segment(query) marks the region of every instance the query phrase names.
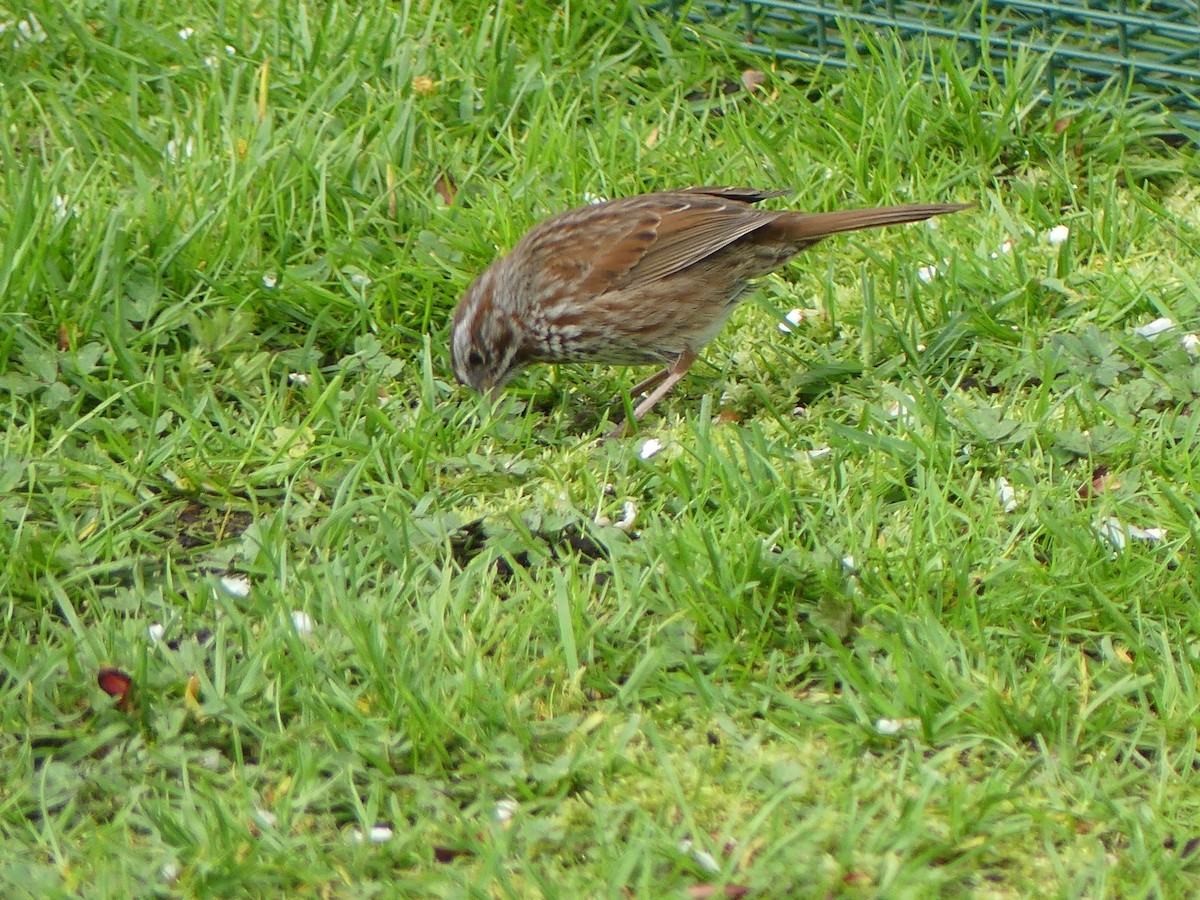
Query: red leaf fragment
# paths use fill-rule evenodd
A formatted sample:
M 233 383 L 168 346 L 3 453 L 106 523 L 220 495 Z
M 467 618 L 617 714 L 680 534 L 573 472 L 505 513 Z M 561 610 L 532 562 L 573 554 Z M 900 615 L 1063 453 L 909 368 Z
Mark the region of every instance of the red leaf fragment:
M 117 698 L 116 707 L 122 711 L 128 711 L 133 683 L 132 677 L 117 668 L 106 667 L 100 669 L 97 678 L 98 686 L 111 697 Z

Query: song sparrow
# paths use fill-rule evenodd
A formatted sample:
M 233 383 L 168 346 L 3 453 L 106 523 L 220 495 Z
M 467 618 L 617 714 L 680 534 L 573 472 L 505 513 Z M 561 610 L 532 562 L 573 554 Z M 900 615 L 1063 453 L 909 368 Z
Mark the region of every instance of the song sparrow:
M 701 348 L 716 336 L 751 278 L 767 274 L 827 235 L 877 226 L 915 221 L 968 208 L 965 204 L 908 205 L 818 213 L 756 209 L 749 204 L 787 192 L 707 186 L 633 196 L 574 209 L 544 221 L 525 234 L 509 254 L 494 262 L 468 289 L 454 312 L 451 346 L 452 367 L 458 380 L 481 392 L 499 391 L 520 369 L 534 362 L 636 365 L 658 363 L 666 368 L 633 389 L 633 395 L 651 391 L 634 409 L 633 419 L 640 419 L 685 375 Z

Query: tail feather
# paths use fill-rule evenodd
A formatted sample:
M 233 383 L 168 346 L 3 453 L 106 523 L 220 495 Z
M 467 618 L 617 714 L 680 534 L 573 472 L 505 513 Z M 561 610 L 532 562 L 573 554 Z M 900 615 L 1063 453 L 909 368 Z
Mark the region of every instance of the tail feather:
M 829 235 L 874 227 L 918 221 L 971 208 L 972 204 L 909 204 L 890 207 L 855 209 L 813 214 L 795 213 L 779 217 L 771 224 L 786 233 L 789 237 L 800 240 L 815 240 Z

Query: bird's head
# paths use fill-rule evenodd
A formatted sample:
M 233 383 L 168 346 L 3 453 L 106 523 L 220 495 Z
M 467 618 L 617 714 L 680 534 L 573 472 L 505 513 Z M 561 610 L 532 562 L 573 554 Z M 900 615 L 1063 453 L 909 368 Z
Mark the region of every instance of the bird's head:
M 502 260 L 483 273 L 466 291 L 454 312 L 451 342 L 451 356 L 453 371 L 458 381 L 481 393 L 496 393 L 522 369 L 526 362 L 521 353 L 523 334 L 511 310 L 512 305 L 503 295 L 503 279 L 496 274 Z

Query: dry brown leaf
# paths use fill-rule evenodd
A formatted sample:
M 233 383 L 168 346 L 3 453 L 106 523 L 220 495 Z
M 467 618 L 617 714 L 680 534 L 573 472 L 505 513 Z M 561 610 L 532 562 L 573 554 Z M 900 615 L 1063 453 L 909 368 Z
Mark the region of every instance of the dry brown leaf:
M 447 206 L 453 205 L 457 190 L 455 182 L 449 175 L 442 173 L 438 177 L 434 185 L 434 190 L 440 197 Z
M 654 126 L 644 141 L 644 146 L 648 149 L 652 149 L 657 144 L 659 136 L 659 130 L 658 126 Z
M 748 69 L 741 74 L 741 81 L 744 88 L 749 92 L 753 92 L 760 87 L 766 82 L 766 74 L 760 70 Z
M 425 96 L 432 95 L 436 89 L 436 82 L 430 76 L 424 75 L 418 75 L 413 78 L 411 84 L 414 93 Z
M 200 679 L 196 674 L 192 674 L 187 683 L 184 696 L 185 708 L 198 718 L 202 718 L 202 713 L 199 699 L 200 693 Z
M 704 883 L 698 883 L 686 888 L 686 895 L 692 900 L 708 900 L 719 897 L 736 899 L 747 896 L 751 890 L 744 885 L 730 884 L 722 886 Z
M 461 857 L 472 855 L 470 851 L 456 848 L 438 846 L 434 846 L 433 850 L 435 861 L 445 864 L 450 863 Z
M 1091 481 L 1084 484 L 1079 488 L 1078 495 L 1083 499 L 1087 499 L 1100 496 L 1119 488 L 1121 484 L 1117 477 L 1109 472 L 1106 465 L 1100 464 L 1093 469 Z

